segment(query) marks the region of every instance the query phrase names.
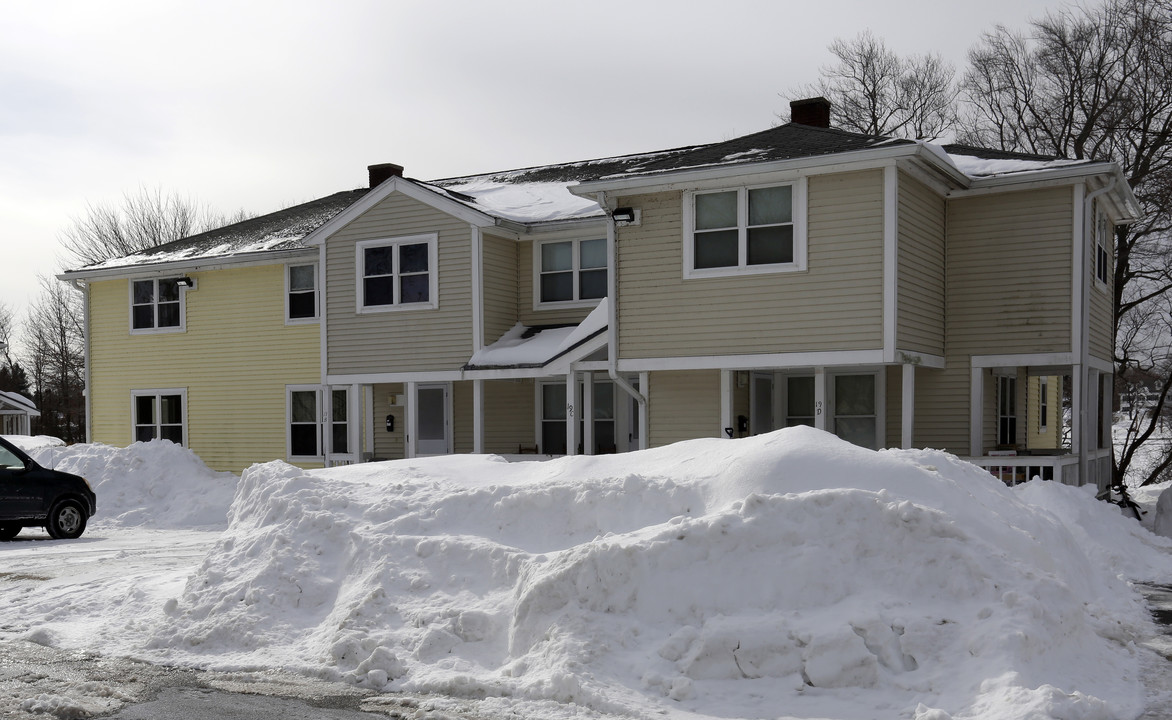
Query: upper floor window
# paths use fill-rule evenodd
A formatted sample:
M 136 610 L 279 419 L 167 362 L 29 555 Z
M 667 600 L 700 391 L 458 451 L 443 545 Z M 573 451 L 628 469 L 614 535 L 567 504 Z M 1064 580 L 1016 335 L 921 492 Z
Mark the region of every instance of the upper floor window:
M 538 303 L 564 303 L 594 301 L 606 297 L 608 284 L 607 269 L 607 251 L 605 238 L 581 240 L 548 241 L 537 244 Z
M 1094 253 L 1095 280 L 1105 285 L 1109 284 L 1111 275 L 1109 244 L 1113 239 L 1113 228 L 1106 214 L 1100 211 L 1098 215 Z
M 363 241 L 356 244 L 357 308 L 359 312 L 384 311 L 438 306 L 437 235 L 429 234 L 386 240 Z
M 155 279 L 131 281 L 131 331 L 163 330 L 181 330 L 184 325 L 183 295 L 180 284 L 181 278 L 161 278 Z
M 691 193 L 686 198 L 685 277 L 707 277 L 734 274 L 805 270 L 805 183 L 800 181 L 777 185 Z
M 314 320 L 318 318 L 318 296 L 316 284 L 316 266 L 312 264 L 287 266 L 286 284 L 287 290 L 287 319 L 291 321 L 306 320 Z

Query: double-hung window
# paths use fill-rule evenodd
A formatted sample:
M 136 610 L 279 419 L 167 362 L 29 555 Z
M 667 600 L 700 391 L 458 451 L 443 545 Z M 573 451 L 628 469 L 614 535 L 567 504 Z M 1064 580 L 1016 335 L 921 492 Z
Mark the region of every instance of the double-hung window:
M 369 240 L 356 243 L 357 312 L 374 312 L 438 307 L 437 235 L 430 234 L 383 240 Z
M 131 332 L 156 331 L 177 331 L 183 329 L 184 323 L 183 293 L 179 283 L 180 278 L 160 278 L 144 280 L 132 280 L 130 285 Z
M 135 442 L 147 442 L 157 439 L 167 440 L 180 445 L 185 445 L 186 407 L 186 390 L 182 389 L 132 390 L 133 429 Z
M 1109 284 L 1111 275 L 1110 260 L 1110 255 L 1108 243 L 1113 241 L 1113 228 L 1106 214 L 1100 210 L 1098 214 L 1095 237 L 1094 260 L 1095 280 L 1105 286 Z
M 316 320 L 318 316 L 318 296 L 316 284 L 316 266 L 312 264 L 287 266 L 286 283 L 287 290 L 286 297 L 286 319 L 291 322 Z
M 538 243 L 535 255 L 538 293 L 538 304 L 557 303 L 576 303 L 591 304 L 595 301 L 606 296 L 608 280 L 606 239 L 587 239 L 581 240 L 549 241 Z
M 345 388 L 324 388 L 312 385 L 291 385 L 286 387 L 288 415 L 288 454 L 289 458 L 318 460 L 328 452 L 337 455 L 349 453 L 349 395 Z
M 804 180 L 790 183 L 712 191 L 699 191 L 686 195 L 685 277 L 707 277 L 734 274 L 804 270 L 806 265 L 805 194 Z

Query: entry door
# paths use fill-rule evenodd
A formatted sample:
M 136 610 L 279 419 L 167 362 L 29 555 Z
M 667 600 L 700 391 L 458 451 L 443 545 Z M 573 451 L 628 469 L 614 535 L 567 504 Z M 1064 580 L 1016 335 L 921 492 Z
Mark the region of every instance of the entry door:
M 750 414 L 750 435 L 756 435 L 766 433 L 774 430 L 774 379 L 772 373 L 762 373 L 754 372 L 751 377 Z
M 417 387 L 416 399 L 417 405 L 416 452 L 420 455 L 436 455 L 452 453 L 450 411 L 450 386 L 446 384 L 422 384 Z

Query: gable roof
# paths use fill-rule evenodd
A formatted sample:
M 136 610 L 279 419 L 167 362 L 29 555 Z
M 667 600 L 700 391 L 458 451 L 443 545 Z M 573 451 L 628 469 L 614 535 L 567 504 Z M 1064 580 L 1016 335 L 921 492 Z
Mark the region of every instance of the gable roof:
M 23 414 L 32 417 L 39 417 L 40 413 L 37 409 L 33 401 L 16 392 L 0 391 L 0 414 Z

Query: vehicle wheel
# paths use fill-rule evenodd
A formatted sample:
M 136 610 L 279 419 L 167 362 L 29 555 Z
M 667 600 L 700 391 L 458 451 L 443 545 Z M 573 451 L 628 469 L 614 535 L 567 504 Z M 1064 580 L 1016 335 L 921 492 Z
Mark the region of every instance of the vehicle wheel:
M 0 541 L 8 541 L 13 539 L 18 535 L 22 528 L 20 525 L 0 525 Z
M 55 539 L 73 539 L 82 535 L 86 526 L 86 515 L 80 504 L 73 500 L 64 500 L 55 505 L 49 515 L 46 527 L 51 537 Z

